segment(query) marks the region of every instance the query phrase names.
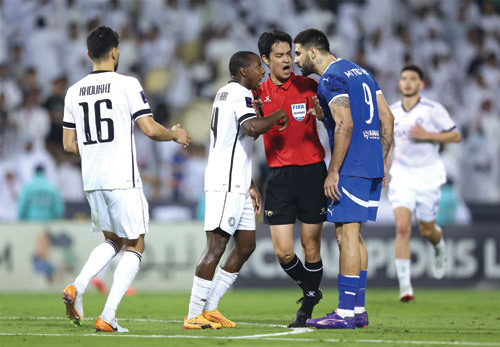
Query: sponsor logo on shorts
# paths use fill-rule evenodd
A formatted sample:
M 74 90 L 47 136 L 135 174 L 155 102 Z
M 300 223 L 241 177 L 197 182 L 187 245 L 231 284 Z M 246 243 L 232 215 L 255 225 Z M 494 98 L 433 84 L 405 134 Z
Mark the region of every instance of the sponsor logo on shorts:
M 233 227 L 235 224 L 235 219 L 234 217 L 230 217 L 228 220 L 228 222 L 229 226 Z
M 266 96 L 264 100 L 264 102 L 271 102 L 271 100 L 269 96 Z
M 327 213 L 327 209 L 324 207 L 322 207 L 320 213 L 320 215 L 323 215 Z
M 379 131 L 377 130 L 366 130 L 362 132 L 365 139 L 369 139 L 370 140 L 374 139 L 379 140 L 380 138 Z
M 271 217 L 274 213 L 274 212 L 269 210 L 265 210 L 265 214 L 267 217 Z

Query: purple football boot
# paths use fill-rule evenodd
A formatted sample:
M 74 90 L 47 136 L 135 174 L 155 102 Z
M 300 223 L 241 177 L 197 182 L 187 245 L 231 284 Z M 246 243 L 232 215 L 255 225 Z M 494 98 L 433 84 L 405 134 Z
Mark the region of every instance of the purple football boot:
M 315 319 L 309 319 L 306 321 L 306 325 L 320 329 L 355 329 L 356 321 L 354 317 L 347 319 L 340 316 L 336 314 L 336 311 L 331 311 L 333 312 L 328 314 L 324 317 Z
M 367 327 L 369 323 L 368 319 L 368 315 L 366 311 L 360 314 L 355 314 L 355 322 L 356 328 L 365 328 Z

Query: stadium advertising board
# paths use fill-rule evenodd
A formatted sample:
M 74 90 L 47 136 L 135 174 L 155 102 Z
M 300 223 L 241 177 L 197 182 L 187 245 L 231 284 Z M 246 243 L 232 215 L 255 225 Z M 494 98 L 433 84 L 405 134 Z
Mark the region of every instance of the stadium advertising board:
M 49 291 L 60 290 L 68 283 L 72 282 L 85 262 L 91 250 L 104 239 L 99 233 L 90 233 L 90 222 L 64 221 L 50 224 L 26 223 L 0 224 L 0 291 Z M 497 224 L 463 227 L 449 227 L 444 229 L 449 258 L 446 278 L 442 280 L 434 280 L 431 273 L 432 249 L 414 230 L 412 240 L 412 274 L 414 286 L 500 287 L 500 237 Z M 138 276 L 134 282 L 136 289 L 143 291 L 186 291 L 191 288 L 194 269 L 205 244 L 203 223 L 151 223 L 149 233 L 146 238 L 146 249 Z M 241 287 L 289 287 L 294 285 L 280 267 L 274 254 L 268 226 L 258 223 L 256 251 L 244 266 L 234 286 Z M 368 286 L 397 286 L 393 254 L 394 230 L 392 226 L 382 227 L 365 226 L 363 232 L 369 256 Z M 324 268 L 322 287 L 336 286 L 338 270 L 338 251 L 332 225 L 327 225 L 323 233 L 322 253 Z M 115 264 L 113 263 L 104 280 L 110 285 Z M 299 233 L 295 230 L 297 253 L 301 258 Z

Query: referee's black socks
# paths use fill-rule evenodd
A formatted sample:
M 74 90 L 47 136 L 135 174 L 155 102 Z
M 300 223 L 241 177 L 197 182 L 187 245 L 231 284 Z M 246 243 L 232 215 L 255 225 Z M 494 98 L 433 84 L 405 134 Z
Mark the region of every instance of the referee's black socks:
M 311 317 L 314 306 L 319 302 L 320 298 L 319 285 L 320 285 L 323 273 L 323 266 L 321 258 L 318 262 L 311 263 L 305 262 L 304 270 L 303 291 L 304 298 L 300 309 L 309 316 Z
M 303 265 L 301 261 L 297 256 L 298 255 L 294 254 L 294 257 L 289 263 L 285 264 L 280 264 L 284 271 L 302 288 L 303 288 L 304 276 L 305 270 Z

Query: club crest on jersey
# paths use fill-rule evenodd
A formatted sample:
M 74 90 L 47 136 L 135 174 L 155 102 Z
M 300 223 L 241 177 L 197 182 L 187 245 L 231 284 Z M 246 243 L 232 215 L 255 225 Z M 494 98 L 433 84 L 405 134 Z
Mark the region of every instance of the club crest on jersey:
M 298 104 L 292 104 L 291 107 L 293 117 L 298 121 L 302 121 L 305 117 L 306 113 L 306 107 L 305 103 L 302 103 Z
M 147 103 L 147 101 L 144 91 L 141 91 L 140 94 L 144 103 Z

